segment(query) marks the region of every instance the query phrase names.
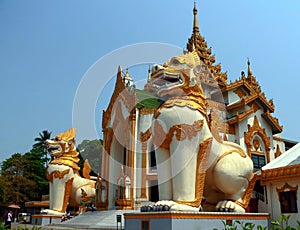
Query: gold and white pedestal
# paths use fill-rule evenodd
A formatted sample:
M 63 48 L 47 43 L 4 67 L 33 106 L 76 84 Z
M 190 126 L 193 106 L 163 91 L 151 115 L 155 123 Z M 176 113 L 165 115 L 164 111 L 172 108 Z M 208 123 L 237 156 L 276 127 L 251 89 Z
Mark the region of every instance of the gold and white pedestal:
M 204 230 L 223 229 L 225 228 L 224 223 L 231 224 L 235 223 L 235 221 L 239 221 L 245 224 L 249 222 L 254 224 L 257 226 L 259 225 L 263 227 L 267 226 L 269 230 L 270 224 L 270 214 L 266 213 L 234 213 L 212 212 L 138 212 L 134 213 L 124 213 L 125 223 L 125 230 L 155 230 L 159 229 L 170 230 L 180 230 L 184 229 L 189 230 Z M 242 229 L 242 227 L 237 223 L 237 229 Z

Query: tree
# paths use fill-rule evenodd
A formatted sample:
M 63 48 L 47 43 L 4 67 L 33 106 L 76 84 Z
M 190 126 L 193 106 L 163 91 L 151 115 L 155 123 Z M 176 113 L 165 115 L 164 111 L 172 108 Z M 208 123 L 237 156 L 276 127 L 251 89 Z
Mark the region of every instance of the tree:
M 33 148 L 41 148 L 46 150 L 47 149 L 46 146 L 46 141 L 51 138 L 51 134 L 53 133 L 46 130 L 43 130 L 42 133 L 39 133 L 39 137 L 35 138 L 34 141 L 36 142 L 33 146 Z
M 44 153 L 39 157 L 42 157 L 44 161 L 45 159 L 45 165 L 48 162 L 51 157 L 49 156 L 48 155 L 47 147 L 46 145 L 46 141 L 51 138 L 51 134 L 53 133 L 46 130 L 43 130 L 42 133 L 39 133 L 39 137 L 35 138 L 34 141 L 37 142 L 33 145 L 33 149 L 40 149 L 38 150 L 42 152 L 40 153 Z

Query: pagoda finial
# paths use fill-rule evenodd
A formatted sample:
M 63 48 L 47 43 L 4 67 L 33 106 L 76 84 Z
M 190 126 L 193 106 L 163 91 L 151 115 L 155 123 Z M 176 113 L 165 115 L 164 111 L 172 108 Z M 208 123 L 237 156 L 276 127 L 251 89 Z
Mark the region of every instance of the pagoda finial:
M 147 81 L 150 82 L 151 78 L 151 73 L 150 64 L 148 67 L 148 76 Z
M 248 56 L 247 66 L 248 64 L 248 76 L 252 76 L 252 70 L 250 66 L 250 60 Z
M 193 11 L 194 17 L 193 32 L 194 34 L 199 33 L 199 28 L 198 23 L 197 12 L 196 1 L 194 1 L 194 6 Z

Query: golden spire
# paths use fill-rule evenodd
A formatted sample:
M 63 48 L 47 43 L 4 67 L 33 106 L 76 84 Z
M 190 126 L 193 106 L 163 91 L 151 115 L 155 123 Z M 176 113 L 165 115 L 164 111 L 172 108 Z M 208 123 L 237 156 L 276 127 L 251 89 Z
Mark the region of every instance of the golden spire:
M 248 76 L 252 76 L 252 70 L 250 66 L 250 61 L 249 57 L 247 62 L 248 66 Z
M 125 75 L 125 79 L 129 79 L 132 80 L 132 79 L 129 74 L 128 72 L 128 68 L 127 67 Z
M 194 17 L 193 28 L 193 32 L 194 34 L 199 33 L 199 28 L 198 23 L 197 12 L 196 1 L 194 1 L 194 6 L 193 11 Z

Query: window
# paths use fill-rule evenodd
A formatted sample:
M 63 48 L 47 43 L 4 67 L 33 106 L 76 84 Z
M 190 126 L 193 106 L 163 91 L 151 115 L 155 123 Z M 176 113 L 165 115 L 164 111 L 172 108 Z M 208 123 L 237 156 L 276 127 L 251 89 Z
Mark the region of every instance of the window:
M 281 209 L 281 213 L 297 213 L 298 211 L 297 206 L 296 191 L 286 191 L 284 192 L 280 192 L 279 195 Z
M 265 157 L 266 156 L 254 154 L 252 152 L 251 157 L 253 162 L 254 168 L 259 169 L 265 165 L 266 164 Z
M 150 166 L 152 169 L 156 169 L 156 161 L 155 150 L 152 150 L 150 153 L 150 160 L 149 164 L 150 162 Z
M 141 223 L 141 230 L 150 230 L 150 224 L 149 220 L 142 220 Z

